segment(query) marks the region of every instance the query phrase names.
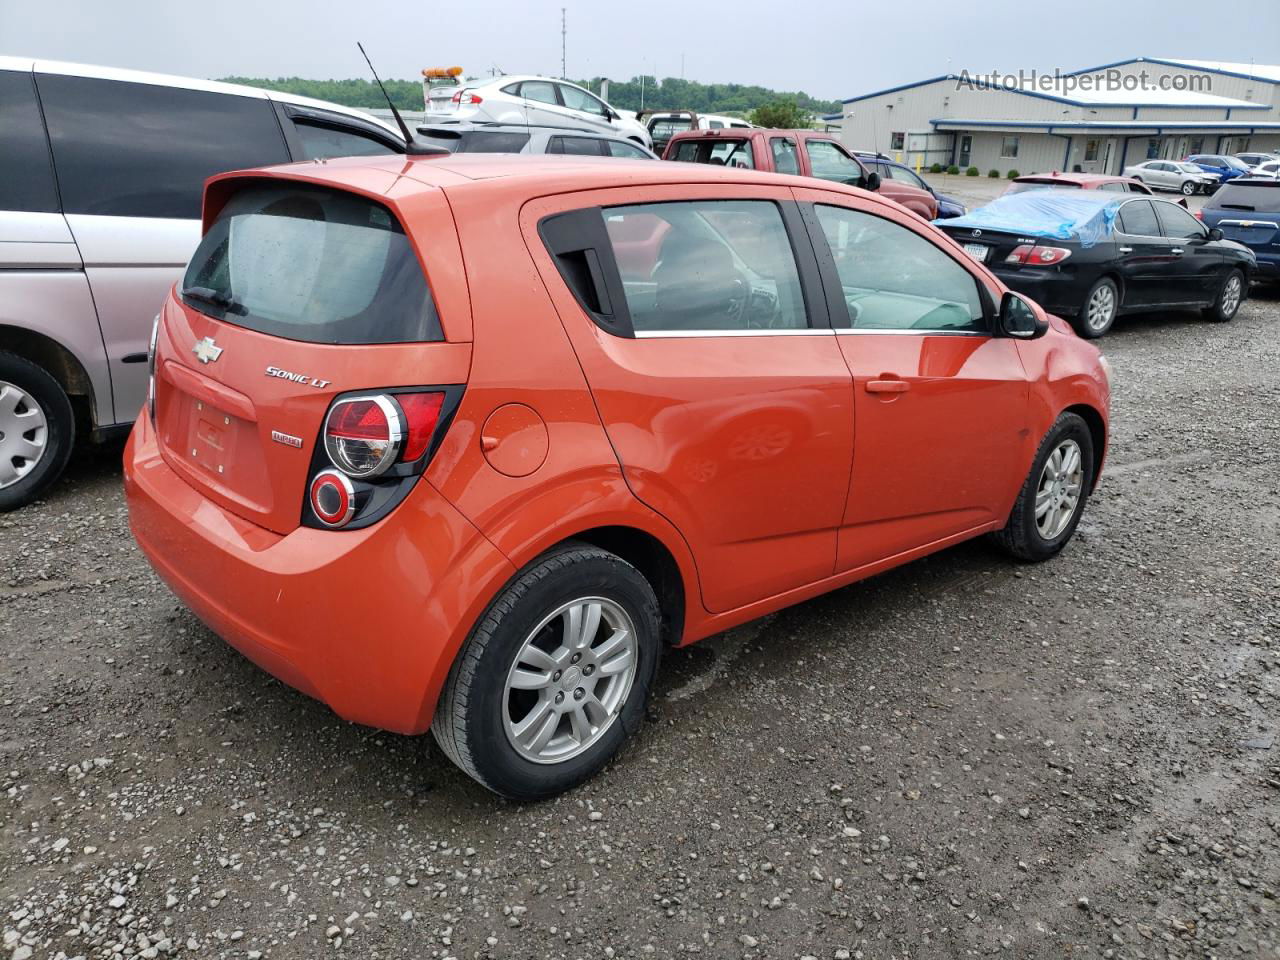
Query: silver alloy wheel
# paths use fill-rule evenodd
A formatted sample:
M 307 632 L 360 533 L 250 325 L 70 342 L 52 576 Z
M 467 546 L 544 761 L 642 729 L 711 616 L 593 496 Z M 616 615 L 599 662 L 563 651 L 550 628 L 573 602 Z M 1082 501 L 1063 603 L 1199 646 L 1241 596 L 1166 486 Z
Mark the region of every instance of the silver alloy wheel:
M 509 741 L 523 759 L 542 764 L 560 763 L 578 755 L 599 741 L 622 711 L 636 675 L 639 656 L 635 624 L 623 608 L 607 598 L 587 597 L 566 602 L 543 619 L 528 635 L 507 675 L 502 698 L 503 724 Z
M 1086 323 L 1091 330 L 1100 331 L 1107 329 L 1114 317 L 1116 306 L 1116 297 L 1114 288 L 1104 284 L 1095 289 L 1086 306 Z
M 1081 448 L 1074 439 L 1065 439 L 1056 446 L 1046 461 L 1038 484 L 1035 501 L 1035 520 L 1040 536 L 1046 540 L 1052 540 L 1060 536 L 1070 523 L 1080 503 L 1083 481 L 1083 462 Z
M 0 489 L 6 488 L 20 481 L 34 469 L 46 452 L 48 443 L 48 422 L 44 411 L 31 395 L 14 384 L 0 380 Z
M 1193 181 L 1187 180 L 1182 184 L 1181 192 L 1185 195 L 1189 196 L 1195 193 L 1195 185 Z
M 1229 278 L 1223 290 L 1221 304 L 1221 316 L 1228 318 L 1232 317 L 1238 308 L 1240 303 L 1242 288 L 1241 279 L 1239 273 L 1233 273 Z

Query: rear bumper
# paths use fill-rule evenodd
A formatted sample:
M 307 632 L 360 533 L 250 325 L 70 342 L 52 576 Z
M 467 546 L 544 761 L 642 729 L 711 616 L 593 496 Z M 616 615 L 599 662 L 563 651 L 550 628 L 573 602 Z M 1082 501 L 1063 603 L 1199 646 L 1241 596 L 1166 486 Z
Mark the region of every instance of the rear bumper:
M 161 459 L 149 421 L 138 419 L 125 451 L 125 486 L 132 532 L 151 565 L 183 602 L 216 633 L 259 666 L 291 686 L 326 703 L 344 719 L 403 733 L 420 733 L 429 727 L 435 702 L 458 649 L 494 589 L 514 572 L 506 559 L 424 479 L 390 517 L 370 527 L 349 532 L 300 528 L 282 536 L 245 520 L 210 501 L 183 480 Z
M 1076 317 L 1082 309 L 1084 295 L 1088 288 L 1078 276 L 1051 269 L 1025 268 L 1017 270 L 992 269 L 996 276 L 1010 288 L 1031 298 L 1041 305 L 1046 311 L 1066 317 Z

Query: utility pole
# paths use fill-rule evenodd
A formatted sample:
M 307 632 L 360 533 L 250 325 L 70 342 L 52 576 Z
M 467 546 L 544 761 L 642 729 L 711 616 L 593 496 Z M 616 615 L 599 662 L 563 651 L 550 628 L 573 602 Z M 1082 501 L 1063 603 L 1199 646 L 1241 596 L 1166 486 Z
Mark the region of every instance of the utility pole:
M 561 79 L 567 79 L 566 58 L 566 7 L 561 7 L 562 21 L 562 66 Z

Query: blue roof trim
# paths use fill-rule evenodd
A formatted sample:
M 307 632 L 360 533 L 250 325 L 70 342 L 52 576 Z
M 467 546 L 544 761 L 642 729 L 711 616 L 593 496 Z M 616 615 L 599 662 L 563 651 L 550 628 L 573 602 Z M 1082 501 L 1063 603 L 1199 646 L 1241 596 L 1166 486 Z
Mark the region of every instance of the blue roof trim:
M 1151 130 L 1158 133 L 1164 130 L 1184 130 L 1190 132 L 1210 131 L 1220 129 L 1235 133 L 1252 132 L 1257 129 L 1280 129 L 1280 122 L 1256 122 L 1240 121 L 1217 123 L 1210 121 L 1193 121 L 1196 125 L 1163 120 L 1148 120 L 1131 123 L 1124 121 L 1101 121 L 1109 126 L 1099 126 L 1100 121 L 1014 121 L 954 119 L 945 117 L 932 119 L 928 122 L 936 127 L 940 124 L 957 124 L 963 127 L 998 127 L 1043 128 L 1050 134 L 1056 128 L 1096 130 L 1100 131 L 1134 129 Z
M 1074 76 L 1134 63 L 1150 63 L 1169 66 L 1175 66 L 1194 71 L 1210 73 L 1237 78 L 1276 84 L 1280 82 L 1267 77 L 1206 67 L 1181 61 L 1157 58 L 1138 57 L 1078 70 L 1062 75 L 1067 76 Z
M 1156 109 L 1227 109 L 1226 104 L 1203 104 L 1132 102 L 1101 103 L 1094 101 L 1083 101 L 1041 92 L 988 85 L 976 79 L 972 81 L 974 89 L 1023 95 L 1071 105 L 1094 109 L 1127 108 L 1138 107 Z M 950 79 L 960 79 L 957 74 L 948 74 L 843 100 L 844 105 L 927 85 Z M 1233 104 L 1230 109 L 1252 109 L 1271 110 L 1271 104 Z

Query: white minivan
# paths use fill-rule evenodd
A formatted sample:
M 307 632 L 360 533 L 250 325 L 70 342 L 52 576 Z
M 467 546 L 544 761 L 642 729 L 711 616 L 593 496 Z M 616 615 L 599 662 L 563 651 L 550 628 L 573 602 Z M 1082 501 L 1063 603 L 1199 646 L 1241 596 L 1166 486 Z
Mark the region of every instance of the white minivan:
M 329 103 L 236 85 L 107 68 L 0 56 L 0 423 L 0 510 L 13 509 L 35 498 L 60 475 L 78 435 L 100 439 L 128 429 L 144 403 L 148 379 L 148 343 L 154 315 L 199 242 L 202 186 L 206 178 L 219 172 L 276 163 L 354 155 L 404 153 L 404 138 L 391 127 L 359 111 Z

